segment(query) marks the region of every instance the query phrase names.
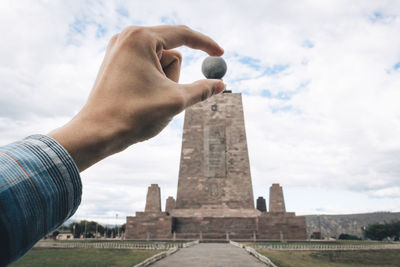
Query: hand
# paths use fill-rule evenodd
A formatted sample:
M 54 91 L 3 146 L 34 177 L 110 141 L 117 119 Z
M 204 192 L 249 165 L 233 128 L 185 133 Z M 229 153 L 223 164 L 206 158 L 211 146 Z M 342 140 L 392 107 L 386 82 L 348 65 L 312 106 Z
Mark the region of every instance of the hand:
M 223 49 L 210 38 L 185 26 L 131 27 L 125 29 L 110 40 L 105 57 L 101 66 L 93 88 L 85 106 L 69 123 L 62 127 L 53 131 L 49 135 L 65 147 L 74 159 L 78 167 L 82 171 L 105 157 L 123 150 L 134 143 L 148 139 L 159 133 L 169 122 L 174 116 L 190 106 L 224 90 L 225 86 L 221 80 L 202 80 L 189 84 L 178 84 L 182 58 L 179 52 L 171 49 L 184 45 L 196 49 L 202 50 L 213 56 L 219 56 L 223 54 Z

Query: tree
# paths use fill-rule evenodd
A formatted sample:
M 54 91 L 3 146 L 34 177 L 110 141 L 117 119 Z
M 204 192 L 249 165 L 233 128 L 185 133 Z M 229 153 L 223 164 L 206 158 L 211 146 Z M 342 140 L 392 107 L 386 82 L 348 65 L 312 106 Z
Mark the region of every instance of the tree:
M 389 238 L 395 240 L 399 240 L 400 238 L 400 221 L 394 221 L 390 223 L 379 224 L 379 223 L 368 225 L 365 230 L 365 237 L 370 239 L 373 240 L 383 240 L 387 238 Z
M 79 238 L 82 234 L 84 238 L 91 238 L 95 237 L 96 231 L 102 235 L 104 234 L 105 228 L 100 224 L 94 221 L 81 220 L 83 221 L 71 223 L 69 226 L 69 229 L 73 234 L 75 238 Z

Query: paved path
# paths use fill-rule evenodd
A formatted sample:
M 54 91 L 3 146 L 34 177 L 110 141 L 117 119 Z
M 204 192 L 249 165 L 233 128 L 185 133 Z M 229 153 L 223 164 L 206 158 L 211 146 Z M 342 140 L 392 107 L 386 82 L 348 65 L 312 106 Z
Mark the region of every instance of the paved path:
M 247 253 L 245 250 L 226 243 L 201 243 L 201 244 L 186 248 L 181 249 L 177 252 L 151 265 L 153 267 L 175 266 L 180 267 L 180 266 L 207 267 L 221 267 L 225 266 L 232 267 L 257 267 L 261 266 L 265 267 L 266 265 L 262 263 L 254 257 Z

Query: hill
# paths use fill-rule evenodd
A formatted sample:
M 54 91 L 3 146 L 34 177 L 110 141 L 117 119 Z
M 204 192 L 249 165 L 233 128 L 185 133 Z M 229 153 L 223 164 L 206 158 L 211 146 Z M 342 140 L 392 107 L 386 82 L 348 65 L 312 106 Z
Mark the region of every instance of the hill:
M 343 233 L 350 234 L 362 237 L 362 228 L 369 224 L 378 223 L 382 223 L 394 221 L 400 221 L 400 212 L 377 212 L 373 213 L 354 214 L 340 215 L 306 215 L 307 232 L 309 236 L 314 232 L 321 232 L 323 237 L 337 237 Z

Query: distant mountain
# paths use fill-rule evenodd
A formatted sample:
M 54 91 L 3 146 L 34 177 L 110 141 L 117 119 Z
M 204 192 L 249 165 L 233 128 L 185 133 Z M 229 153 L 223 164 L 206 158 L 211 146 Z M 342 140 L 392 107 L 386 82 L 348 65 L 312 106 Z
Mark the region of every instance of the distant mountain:
M 400 212 L 376 212 L 374 213 L 355 214 L 339 215 L 306 215 L 307 232 L 309 236 L 314 232 L 321 232 L 322 237 L 337 237 L 342 233 L 354 235 L 362 237 L 362 227 L 375 223 L 382 223 L 394 221 L 400 221 Z

